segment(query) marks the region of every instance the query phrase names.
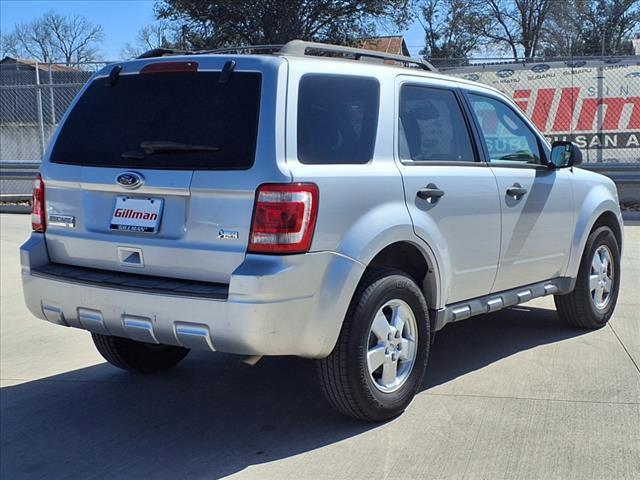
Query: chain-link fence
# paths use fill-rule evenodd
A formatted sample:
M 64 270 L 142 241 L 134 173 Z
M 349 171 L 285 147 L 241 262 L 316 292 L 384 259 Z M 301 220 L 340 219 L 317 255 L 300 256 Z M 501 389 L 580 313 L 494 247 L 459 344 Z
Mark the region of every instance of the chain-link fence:
M 90 63 L 74 66 L 45 63 L 19 59 L 5 58 L 0 64 L 0 164 L 3 174 L 0 180 L 0 191 L 4 199 L 15 194 L 25 194 L 30 192 L 32 181 L 28 180 L 29 174 L 23 179 L 13 173 L 33 170 L 31 163 L 39 162 L 58 123 L 76 94 L 96 70 L 103 67 L 106 63 Z
M 96 69 L 101 68 L 105 63 L 83 64 L 77 67 L 55 64 L 44 64 L 36 62 L 7 58 L 0 63 L 0 161 L 27 161 L 40 160 L 47 146 L 50 137 L 58 123 L 76 94 Z
M 627 165 L 634 169 L 640 168 L 640 57 L 550 59 L 546 61 L 507 62 L 494 59 L 455 60 L 437 61 L 441 72 L 492 86 L 511 96 L 550 140 L 570 139 L 582 147 L 586 164 Z M 39 63 L 32 61 L 7 58 L 0 63 L 0 162 L 39 162 L 58 123 L 74 97 L 95 70 L 103 67 L 106 63 L 88 63 L 75 66 Z M 5 176 L 1 181 L 0 190 L 4 194 L 25 190 L 24 180 L 12 180 Z
M 630 57 L 553 59 L 549 61 L 533 61 L 504 63 L 488 60 L 466 60 L 464 67 L 459 60 L 439 63 L 440 70 L 444 73 L 489 85 L 512 97 L 517 105 L 526 113 L 549 140 L 573 140 L 583 151 L 585 164 L 626 164 L 640 168 L 640 56 Z

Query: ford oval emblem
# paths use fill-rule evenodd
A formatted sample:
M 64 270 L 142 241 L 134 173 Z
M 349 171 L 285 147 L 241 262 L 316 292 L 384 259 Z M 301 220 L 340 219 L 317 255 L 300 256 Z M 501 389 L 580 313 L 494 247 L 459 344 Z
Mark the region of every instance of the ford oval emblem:
M 139 174 L 135 172 L 124 172 L 115 177 L 118 184 L 127 189 L 135 189 L 140 187 L 144 182 L 144 178 Z

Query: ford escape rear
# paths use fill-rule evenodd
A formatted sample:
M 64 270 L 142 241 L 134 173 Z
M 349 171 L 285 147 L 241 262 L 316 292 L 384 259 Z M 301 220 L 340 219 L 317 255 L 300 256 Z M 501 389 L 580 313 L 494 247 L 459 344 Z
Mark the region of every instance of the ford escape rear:
M 615 187 L 609 179 L 577 168 L 582 156 L 573 144 L 558 141 L 552 148 L 510 100 L 491 88 L 437 74 L 425 62 L 374 52 L 294 41 L 269 54 L 239 54 L 235 49 L 186 55 L 168 54 L 107 66 L 91 79 L 67 112 L 44 159 L 34 190 L 32 235 L 20 249 L 25 300 L 33 315 L 54 323 L 89 330 L 100 353 L 115 366 L 143 373 L 171 369 L 193 348 L 247 355 L 294 355 L 317 359 L 319 377 L 328 401 L 340 412 L 360 419 L 382 420 L 402 413 L 421 386 L 433 333 L 451 322 L 515 305 L 543 295 L 554 295 L 560 316 L 575 327 L 599 328 L 613 315 L 619 286 L 622 225 Z

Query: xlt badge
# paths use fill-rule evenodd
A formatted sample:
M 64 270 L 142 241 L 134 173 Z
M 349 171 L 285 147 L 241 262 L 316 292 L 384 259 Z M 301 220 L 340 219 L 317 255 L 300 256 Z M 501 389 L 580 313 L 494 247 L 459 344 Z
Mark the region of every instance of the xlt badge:
M 239 237 L 239 233 L 238 231 L 230 230 L 220 229 L 218 233 L 218 239 L 238 239 Z
M 55 226 L 69 228 L 75 228 L 75 216 L 66 215 L 50 214 L 48 217 L 47 222 L 49 226 Z

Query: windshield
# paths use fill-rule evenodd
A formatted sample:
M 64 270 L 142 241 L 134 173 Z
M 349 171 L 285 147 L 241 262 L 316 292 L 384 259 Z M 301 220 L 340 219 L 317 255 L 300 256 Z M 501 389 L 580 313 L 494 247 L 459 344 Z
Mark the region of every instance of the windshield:
M 149 74 L 121 75 L 113 86 L 107 87 L 105 77 L 94 80 L 73 108 L 59 135 L 52 152 L 51 161 L 57 163 L 109 167 L 175 169 L 246 169 L 252 166 L 255 155 L 260 99 L 261 77 L 259 73 L 234 72 L 226 82 L 219 83 L 220 72 L 163 72 Z

